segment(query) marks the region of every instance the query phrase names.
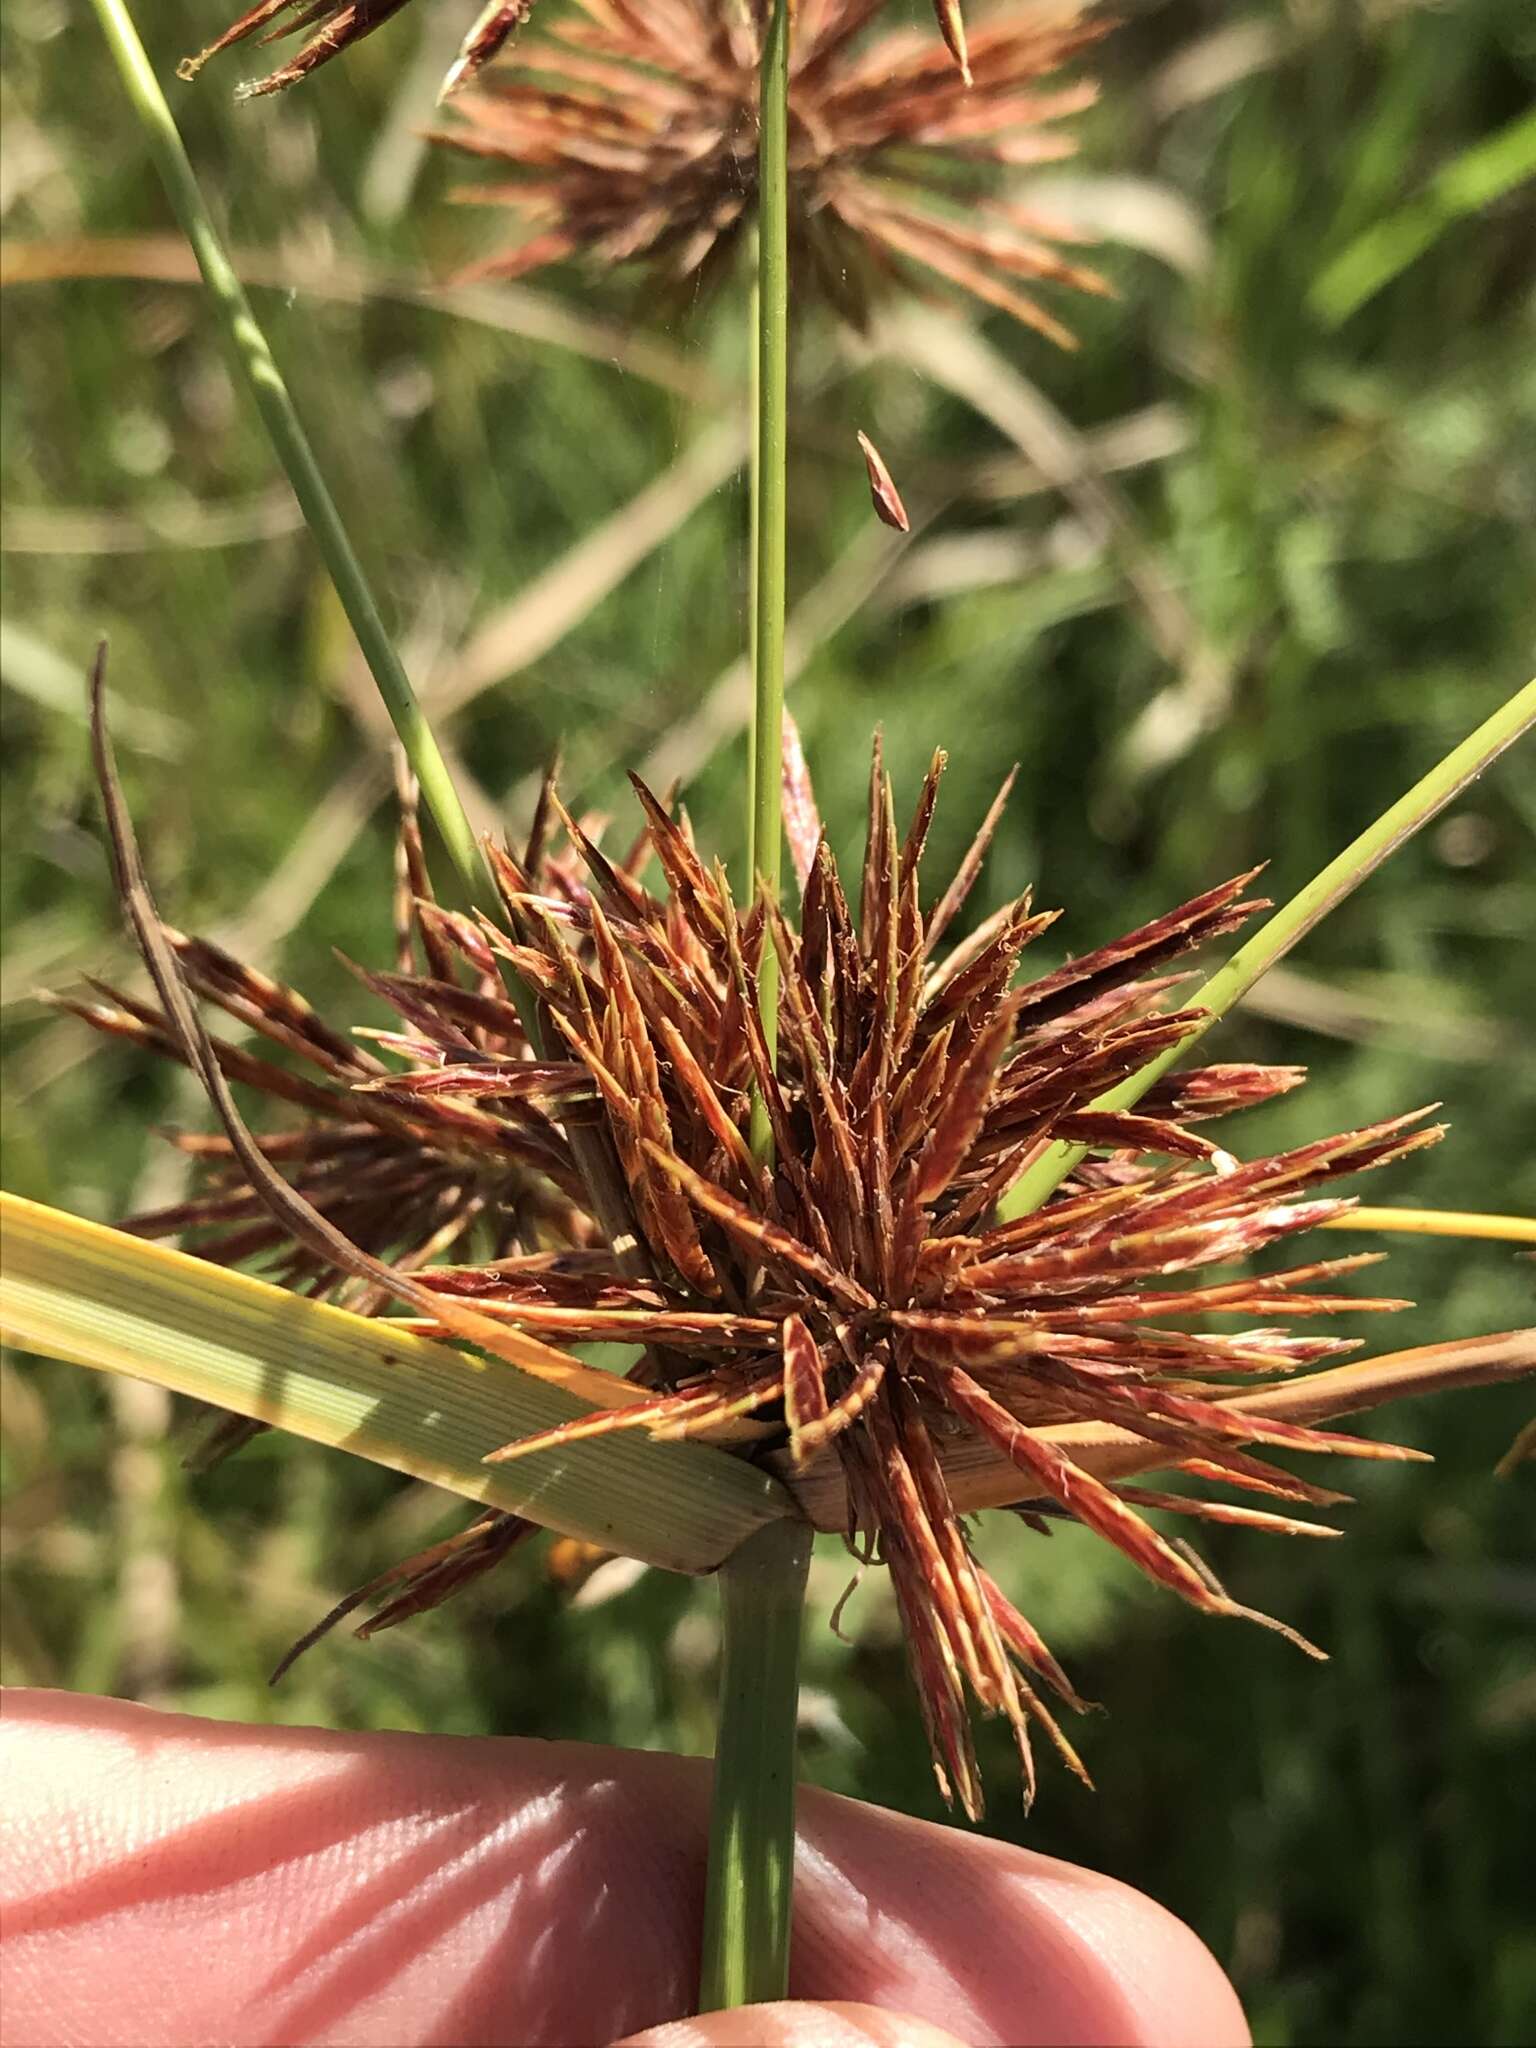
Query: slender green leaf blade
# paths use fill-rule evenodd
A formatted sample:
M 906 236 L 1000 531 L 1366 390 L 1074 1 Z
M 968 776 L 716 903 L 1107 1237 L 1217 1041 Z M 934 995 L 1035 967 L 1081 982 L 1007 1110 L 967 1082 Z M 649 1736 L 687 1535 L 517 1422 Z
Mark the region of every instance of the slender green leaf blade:
M 262 1421 L 665 1569 L 694 1573 L 713 1570 L 754 1530 L 794 1509 L 787 1495 L 770 1476 L 723 1452 L 687 1443 L 655 1444 L 634 1430 L 491 1467 L 481 1461 L 498 1446 L 588 1411 L 575 1397 L 511 1368 L 373 1319 L 293 1295 L 270 1284 L 10 1195 L 0 1195 L 0 1336 L 13 1345 L 76 1364 L 147 1380 Z
M 1496 757 L 1536 725 L 1536 681 L 1534 677 L 1382 814 L 1280 909 L 1185 1001 L 1203 1017 L 1184 1037 L 1126 1080 L 1097 1097 L 1089 1107 L 1098 1113 L 1129 1109 L 1237 1003 L 1261 977 L 1386 860 L 1485 770 Z M 1007 1220 L 1037 1211 L 1091 1148 L 1059 1139 L 1050 1142 L 1007 1191 L 997 1208 Z
M 1327 328 L 1337 328 L 1404 271 L 1468 214 L 1475 213 L 1536 177 L 1536 115 L 1521 116 L 1448 161 L 1425 188 L 1400 209 L 1375 222 L 1347 244 L 1314 280 L 1309 296 L 1312 310 Z

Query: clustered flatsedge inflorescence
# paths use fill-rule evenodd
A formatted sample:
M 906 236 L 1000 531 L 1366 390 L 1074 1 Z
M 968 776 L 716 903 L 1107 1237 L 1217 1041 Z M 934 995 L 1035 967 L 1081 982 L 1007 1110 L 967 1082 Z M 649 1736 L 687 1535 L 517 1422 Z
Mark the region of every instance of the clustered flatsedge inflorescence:
M 791 44 L 788 110 L 790 254 L 797 279 L 860 328 L 882 286 L 929 287 L 936 279 L 1071 346 L 1073 337 L 1033 293 L 1041 282 L 1104 293 L 1104 279 L 1055 245 L 1082 239 L 1064 224 L 995 191 L 1000 172 L 1070 155 L 1076 143 L 1056 124 L 1093 103 L 1092 83 L 1041 84 L 1101 36 L 1107 24 L 1084 15 L 1078 0 L 1009 6 L 978 19 L 965 75 L 930 33 L 913 27 L 865 37 L 881 0 L 800 0 Z M 607 271 L 634 263 L 691 293 L 722 273 L 757 213 L 758 72 L 767 7 L 721 7 L 716 0 L 673 0 L 647 7 L 587 0 L 519 41 L 510 56 L 454 102 L 455 121 L 434 138 L 502 174 L 455 196 L 509 207 L 525 232 L 465 276 L 506 280 L 576 258 Z
M 1337 1311 L 1399 1306 L 1331 1291 L 1368 1257 L 1329 1259 L 1261 1276 L 1200 1278 L 1347 1209 L 1318 1188 L 1433 1142 L 1439 1131 L 1409 1117 L 1241 1164 L 1193 1127 L 1296 1085 L 1297 1069 L 1224 1064 L 1165 1078 L 1131 1115 L 1096 1112 L 1093 1100 L 1189 1030 L 1166 966 L 1261 909 L 1243 875 L 1119 940 L 1021 982 L 1021 956 L 1056 920 L 1024 896 L 950 943 L 1001 812 L 1001 795 L 949 886 L 925 901 L 921 865 L 942 771 L 937 757 L 903 834 L 876 747 L 858 905 L 848 901 L 794 746 L 787 751 L 785 816 L 802 896 L 797 928 L 765 899 L 742 907 L 678 814 L 637 783 L 644 830 L 623 858 L 609 858 L 548 785 L 528 844 L 488 849 L 502 897 L 496 917 L 449 912 L 432 901 L 409 808 L 398 875 L 399 956 L 391 973 L 358 972 L 398 1013 L 399 1029 L 366 1034 L 388 1061 L 330 1029 L 299 996 L 198 940 L 167 934 L 192 988 L 308 1066 L 308 1075 L 222 1044 L 223 1071 L 304 1112 L 305 1122 L 260 1139 L 265 1159 L 357 1246 L 413 1275 L 451 1318 L 465 1308 L 551 1346 L 630 1341 L 646 1398 L 505 1447 L 507 1457 L 623 1427 L 840 1461 L 852 1547 L 890 1569 L 941 1783 L 973 1815 L 982 1807 L 966 1697 L 1013 1723 L 1030 1786 L 1032 1721 L 1080 1768 L 1040 1689 L 1082 1705 L 1043 1641 L 978 1562 L 946 1481 L 946 1454 L 978 1438 L 1018 1468 L 1020 1499 L 1091 1526 L 1154 1578 L 1210 1613 L 1243 1613 L 1191 1552 L 1155 1531 L 1143 1508 L 1295 1530 L 1285 1516 L 1104 1482 L 1070 1460 L 1051 1432 L 1089 1420 L 1129 1430 L 1164 1468 L 1287 1503 L 1338 1500 L 1259 1456 L 1268 1447 L 1394 1456 L 1391 1446 L 1238 1412 L 1230 1398 L 1351 1348 L 1286 1326 Z M 290 1283 L 378 1309 L 383 1299 L 294 1241 L 217 1137 L 188 1143 L 212 1176 L 196 1199 L 129 1225 L 149 1234 L 191 1231 L 204 1257 L 274 1260 Z M 437 1604 L 530 1532 L 517 1518 L 493 1513 L 374 1584 L 395 1594 L 373 1627 Z M 641 1259 L 621 1258 L 591 1222 L 570 1143 L 576 1126 L 599 1126 L 623 1167 Z M 1041 1145 L 1059 1137 L 1091 1145 L 1091 1156 L 1038 1214 L 1000 1222 L 998 1200 Z M 99 1027 L 186 1056 L 172 1017 L 108 989 L 78 1012 Z M 780 1043 L 769 1057 L 753 967 L 766 943 L 781 964 Z M 534 1057 L 507 991 L 509 973 L 537 994 L 548 1056 Z M 746 1141 L 754 1093 L 766 1104 L 776 1149 L 765 1166 Z M 1263 1320 L 1230 1336 L 1181 1327 L 1213 1316 Z

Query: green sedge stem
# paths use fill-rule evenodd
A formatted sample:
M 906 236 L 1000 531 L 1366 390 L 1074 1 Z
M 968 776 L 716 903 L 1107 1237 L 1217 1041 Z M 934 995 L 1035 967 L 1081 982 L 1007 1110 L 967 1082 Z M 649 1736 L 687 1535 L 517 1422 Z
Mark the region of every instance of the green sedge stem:
M 1127 1080 L 1089 1104 L 1094 1113 L 1128 1110 L 1277 962 L 1387 858 L 1475 779 L 1496 757 L 1536 723 L 1536 681 L 1530 681 L 1337 856 L 1191 997 L 1191 1006 L 1206 1013 L 1187 1035 Z M 1005 1221 L 1035 1212 L 1084 1157 L 1089 1147 L 1055 1141 L 1027 1168 L 998 1205 Z
M 755 682 L 757 673 L 760 505 L 761 448 L 760 443 L 760 285 L 758 271 L 757 235 L 755 225 L 752 234 L 752 276 L 748 301 L 748 332 L 750 339 L 749 400 L 752 431 L 749 458 L 748 602 L 749 670 Z M 747 736 L 745 842 L 745 872 L 743 877 L 742 902 L 751 905 L 757 883 L 753 869 L 755 798 L 757 771 L 755 718 Z
M 282 376 L 219 235 L 176 126 L 124 0 L 93 0 L 93 5 L 169 199 L 196 258 L 231 351 L 297 499 L 454 866 L 471 900 L 496 901 L 495 887 L 445 763 L 390 637 Z
M 805 1523 L 785 1521 L 750 1537 L 721 1569 L 723 1652 L 700 1985 L 701 2011 L 781 1999 L 787 1992 L 793 1867 L 799 1643 L 812 1533 Z M 788 289 L 788 100 L 789 0 L 772 0 L 761 64 L 757 262 L 752 304 L 756 336 L 751 504 L 751 657 L 755 703 L 748 764 L 748 902 L 761 888 L 775 904 L 780 893 L 783 687 L 785 609 Z M 778 1046 L 778 955 L 766 934 L 758 962 L 760 1013 L 771 1062 Z M 772 1135 L 766 1105 L 754 1096 L 750 1132 L 753 1153 L 763 1161 L 772 1157 Z
M 775 903 L 780 891 L 782 842 L 781 785 L 786 569 L 787 363 L 788 349 L 788 148 L 789 0 L 773 0 L 761 61 L 760 102 L 757 319 L 758 357 L 756 390 L 753 639 L 754 720 L 749 777 L 752 809 L 747 862 L 754 892 L 761 886 Z M 765 939 L 758 962 L 760 1013 L 771 1059 L 777 1052 L 779 970 L 776 949 Z M 754 1100 L 751 1128 L 752 1151 L 763 1160 L 772 1154 L 771 1132 L 765 1104 Z
M 701 2012 L 784 1998 L 787 1993 L 795 1832 L 795 1770 L 799 1650 L 804 1594 L 812 1545 L 810 1524 L 784 1518 L 753 1533 L 720 1570 L 723 1652 L 700 1987 Z

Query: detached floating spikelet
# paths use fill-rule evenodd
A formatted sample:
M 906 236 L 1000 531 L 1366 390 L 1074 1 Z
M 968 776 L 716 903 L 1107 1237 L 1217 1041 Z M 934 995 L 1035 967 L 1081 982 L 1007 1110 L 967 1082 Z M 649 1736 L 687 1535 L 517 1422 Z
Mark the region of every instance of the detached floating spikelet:
M 1054 921 L 1022 896 L 947 951 L 945 935 L 978 880 L 997 805 L 934 908 L 924 911 L 921 865 L 944 763 L 936 756 L 903 833 L 876 742 L 863 869 L 851 898 L 829 850 L 797 741 L 785 749 L 791 837 L 803 895 L 798 929 L 767 899 L 739 907 L 673 808 L 637 784 L 645 829 L 621 858 L 601 851 L 599 821 L 570 816 L 550 782 L 526 849 L 489 848 L 503 891 L 496 917 L 448 915 L 431 901 L 408 787 L 397 864 L 395 969 L 363 976 L 402 1020 L 368 1052 L 283 985 L 160 923 L 148 894 L 97 715 L 98 753 L 125 899 L 157 985 L 158 1004 L 110 991 L 70 1006 L 96 1027 L 189 1062 L 218 1104 L 223 1135 L 182 1141 L 205 1175 L 192 1200 L 129 1223 L 149 1235 L 188 1231 L 205 1258 L 263 1258 L 293 1285 L 468 1341 L 583 1393 L 591 1412 L 494 1454 L 509 1459 L 621 1430 L 714 1441 L 809 1480 L 830 1461 L 849 1542 L 890 1569 L 942 1787 L 973 1816 L 982 1810 L 971 1708 L 1009 1720 L 1030 1787 L 1032 1729 L 1082 1770 L 1037 1686 L 1083 1706 L 1036 1631 L 978 1564 L 963 1515 L 983 1499 L 1082 1521 L 1159 1583 L 1212 1616 L 1250 1617 L 1313 1649 L 1227 1593 L 1193 1552 L 1147 1519 L 1163 1513 L 1299 1536 L 1324 1530 L 1286 1510 L 1342 1499 L 1270 1463 L 1274 1451 L 1412 1458 L 1418 1452 L 1316 1425 L 1405 1391 L 1531 1371 L 1531 1345 L 1492 1339 L 1428 1360 L 1337 1365 L 1350 1343 L 1316 1334 L 1321 1317 L 1403 1305 L 1341 1289 L 1372 1257 L 1316 1259 L 1258 1275 L 1202 1276 L 1348 1213 L 1339 1182 L 1406 1159 L 1441 1135 L 1419 1113 L 1250 1160 L 1191 1128 L 1294 1088 L 1299 1070 L 1227 1063 L 1167 1077 L 1128 1115 L 1091 1105 L 1190 1029 L 1169 966 L 1264 908 L 1242 874 L 1114 942 L 1022 979 L 1023 956 Z M 528 1532 L 516 1518 L 489 1515 L 367 1588 L 389 1594 L 375 1628 L 430 1607 L 493 1565 Z M 593 1223 L 571 1138 L 598 1127 L 622 1164 L 638 1261 Z M 1090 1147 L 1079 1168 L 1036 1214 L 999 1222 L 998 1199 L 1042 1146 L 1061 1137 Z M 228 1080 L 254 1086 L 302 1119 L 254 1139 L 229 1101 Z M 540 993 L 550 1050 L 535 1058 L 499 974 L 504 960 Z M 1261 1509 L 1125 1484 L 1153 1466 L 1267 1502 Z M 267 1040 L 275 1058 L 211 1039 L 191 1009 L 192 990 Z M 779 1048 L 771 1056 L 758 1016 L 757 965 L 768 945 L 781 971 Z M 627 1380 L 593 1372 L 562 1348 L 620 1339 L 637 1349 Z M 754 1096 L 773 1126 L 771 1171 L 747 1143 Z
M 880 453 L 868 436 L 860 429 L 857 439 L 865 460 L 873 505 L 877 515 L 884 524 L 904 533 L 910 531 L 910 521 L 899 492 Z

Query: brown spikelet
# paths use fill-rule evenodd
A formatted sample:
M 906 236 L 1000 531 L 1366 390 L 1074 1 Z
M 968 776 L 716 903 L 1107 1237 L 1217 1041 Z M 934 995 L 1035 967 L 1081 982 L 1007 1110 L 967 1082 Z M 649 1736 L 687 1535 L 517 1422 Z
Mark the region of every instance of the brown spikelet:
M 236 97 L 243 100 L 268 95 L 295 83 L 388 21 L 407 0 L 315 0 L 315 4 L 305 6 L 305 0 L 262 0 L 211 44 L 178 65 L 178 75 L 184 82 L 194 79 L 206 63 L 229 46 L 255 36 L 260 45 L 309 28 L 314 30 L 295 56 L 265 76 L 237 88 Z M 301 9 L 294 22 L 269 28 L 268 23 L 291 9 Z
M 898 490 L 883 457 L 868 436 L 861 429 L 856 436 L 865 460 L 873 506 L 877 515 L 884 524 L 904 533 L 910 531 L 910 520 Z
M 946 46 L 955 60 L 964 83 L 968 88 L 974 81 L 970 63 L 966 30 L 959 0 L 935 0 L 935 13 Z
M 515 31 L 525 23 L 532 12 L 533 0 L 488 0 L 469 30 L 439 89 L 440 104 L 473 80 L 487 63 L 495 57 Z
M 823 1363 L 819 1349 L 807 1326 L 798 1315 L 785 1317 L 782 1330 L 784 1408 L 792 1455 L 800 1462 L 809 1454 L 804 1437 L 805 1430 L 824 1420 L 829 1411 Z
M 802 1423 L 792 1446 L 800 1460 L 804 1461 L 858 1421 L 870 1401 L 874 1399 L 887 1372 L 888 1354 L 883 1347 L 867 1351 L 842 1390 L 820 1418 Z
M 800 889 L 804 893 L 814 866 L 822 836 L 822 829 L 798 728 L 791 714 L 785 711 L 783 722 L 782 808 L 784 832 Z
M 539 1532 L 537 1524 L 497 1510 L 487 1510 L 461 1532 L 388 1569 L 342 1599 L 288 1649 L 271 1674 L 269 1683 L 276 1686 L 298 1659 L 365 1602 L 388 1590 L 391 1598 L 356 1631 L 362 1640 L 437 1606 L 503 1561 L 511 1549 Z

